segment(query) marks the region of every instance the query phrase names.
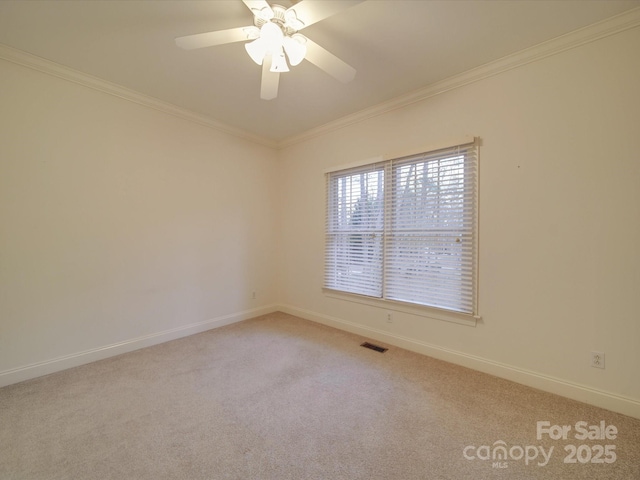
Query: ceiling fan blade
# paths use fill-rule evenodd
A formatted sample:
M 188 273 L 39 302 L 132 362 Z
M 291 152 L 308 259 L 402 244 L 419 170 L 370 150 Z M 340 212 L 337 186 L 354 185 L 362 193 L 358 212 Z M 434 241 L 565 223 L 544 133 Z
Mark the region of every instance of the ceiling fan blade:
M 302 0 L 288 9 L 287 11 L 294 11 L 298 19 L 305 24 L 303 28 L 318 22 L 362 2 L 363 0 L 322 1 Z
M 248 40 L 250 37 L 248 33 L 250 27 L 239 27 L 231 29 L 210 32 L 179 37 L 175 39 L 176 45 L 184 49 L 188 50 L 201 48 Z
M 273 16 L 273 11 L 267 1 L 263 0 L 243 0 L 243 2 L 251 11 L 255 15 L 259 16 L 260 12 L 264 12 L 262 13 L 270 18 L 274 17 Z
M 314 42 L 307 38 L 306 46 L 307 48 L 305 59 L 312 63 L 327 73 L 343 83 L 347 83 L 354 79 L 356 72 L 356 70 L 352 67 Z
M 270 100 L 276 98 L 278 93 L 279 79 L 280 73 L 270 71 L 272 60 L 271 55 L 266 55 L 263 61 L 262 69 L 261 90 L 260 98 L 264 100 Z

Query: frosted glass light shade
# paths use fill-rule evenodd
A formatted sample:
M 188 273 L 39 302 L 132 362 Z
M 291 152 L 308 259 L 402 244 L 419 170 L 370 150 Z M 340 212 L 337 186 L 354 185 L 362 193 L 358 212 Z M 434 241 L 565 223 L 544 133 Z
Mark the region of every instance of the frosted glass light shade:
M 260 33 L 260 38 L 265 42 L 266 48 L 267 53 L 275 54 L 281 50 L 283 41 L 283 33 L 280 27 L 274 23 L 270 22 L 266 22 L 261 28 Z
M 283 53 L 281 49 L 280 53 L 273 54 L 272 59 L 272 64 L 270 70 L 272 72 L 278 73 L 283 72 L 290 72 L 285 58 L 284 51 Z
M 267 48 L 262 38 L 258 38 L 252 42 L 245 44 L 245 48 L 247 52 L 253 61 L 259 65 L 262 65 L 265 56 L 267 52 Z
M 299 34 L 295 34 L 290 37 L 288 36 L 284 37 L 283 42 L 284 49 L 289 59 L 289 63 L 293 66 L 295 66 L 302 62 L 305 57 L 307 49 L 306 46 L 306 39 L 303 35 Z

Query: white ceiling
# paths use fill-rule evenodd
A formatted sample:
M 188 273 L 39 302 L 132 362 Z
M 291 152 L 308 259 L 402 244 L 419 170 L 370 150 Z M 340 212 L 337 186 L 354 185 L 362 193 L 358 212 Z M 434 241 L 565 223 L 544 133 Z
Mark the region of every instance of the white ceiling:
M 0 43 L 29 53 L 169 103 L 274 142 L 280 142 L 316 127 L 422 88 L 511 54 L 640 6 L 640 0 L 456 0 L 368 0 L 306 28 L 304 34 L 355 68 L 357 77 L 350 84 L 342 84 L 307 61 L 281 75 L 278 97 L 270 102 L 259 99 L 261 68 L 251 61 L 243 47 L 243 42 L 188 51 L 175 47 L 175 37 L 252 24 L 253 17 L 241 0 L 180 1 L 92 0 L 21 1 L 1 0 L 0 5 Z M 280 0 L 279 4 L 289 7 L 292 0 Z M 303 0 L 308 2 L 333 0 Z

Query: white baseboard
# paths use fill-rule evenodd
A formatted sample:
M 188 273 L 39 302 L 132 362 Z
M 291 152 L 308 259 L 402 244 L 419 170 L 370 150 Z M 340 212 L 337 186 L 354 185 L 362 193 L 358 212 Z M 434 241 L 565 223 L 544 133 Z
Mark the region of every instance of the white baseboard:
M 199 333 L 216 328 L 274 312 L 278 310 L 276 304 L 262 307 L 232 314 L 155 333 L 113 344 L 52 359 L 0 372 L 0 387 L 9 385 L 71 368 L 136 350 Z
M 457 351 L 445 348 L 354 323 L 349 321 L 288 305 L 280 305 L 278 310 L 286 313 L 380 341 L 435 358 L 489 374 L 521 384 L 636 418 L 640 418 L 640 401 L 612 393 L 581 385 L 557 378 Z
M 630 398 L 505 364 L 375 329 L 342 319 L 295 307 L 290 305 L 269 305 L 155 333 L 117 343 L 0 372 L 0 387 L 9 385 L 136 350 L 195 334 L 277 311 L 283 312 L 393 345 L 522 384 L 636 418 L 640 418 L 640 401 Z

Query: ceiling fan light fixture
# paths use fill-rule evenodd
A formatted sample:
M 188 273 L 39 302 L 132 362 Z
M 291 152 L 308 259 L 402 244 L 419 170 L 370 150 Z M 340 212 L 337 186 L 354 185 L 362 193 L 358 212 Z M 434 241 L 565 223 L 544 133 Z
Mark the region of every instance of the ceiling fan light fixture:
M 300 64 L 305 57 L 307 49 L 306 44 L 307 39 L 302 35 L 297 33 L 291 36 L 285 36 L 283 40 L 283 46 L 289 60 L 289 63 L 293 66 Z
M 268 54 L 272 54 L 276 55 L 282 51 L 283 35 L 282 30 L 275 23 L 267 22 L 259 29 L 258 34 L 259 36 L 252 42 L 245 44 L 245 49 L 253 61 L 258 65 L 262 65 L 265 57 Z

